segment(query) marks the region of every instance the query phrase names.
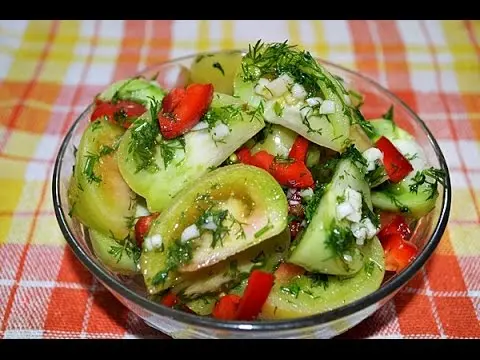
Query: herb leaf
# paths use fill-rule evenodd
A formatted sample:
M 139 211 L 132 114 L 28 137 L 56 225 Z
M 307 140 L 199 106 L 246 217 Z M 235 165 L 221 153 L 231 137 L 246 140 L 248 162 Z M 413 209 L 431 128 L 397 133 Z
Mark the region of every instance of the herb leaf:
M 224 77 L 225 73 L 224 70 L 222 66 L 219 62 L 214 62 L 212 66 L 220 71 Z
M 424 193 L 428 194 L 427 200 L 433 199 L 434 197 L 438 195 L 438 185 L 439 183 L 445 186 L 445 178 L 446 174 L 443 169 L 437 169 L 433 167 L 419 171 L 417 171 L 416 175 L 412 178 L 412 182 L 409 186 L 410 192 L 417 194 L 420 187 L 425 185 Z

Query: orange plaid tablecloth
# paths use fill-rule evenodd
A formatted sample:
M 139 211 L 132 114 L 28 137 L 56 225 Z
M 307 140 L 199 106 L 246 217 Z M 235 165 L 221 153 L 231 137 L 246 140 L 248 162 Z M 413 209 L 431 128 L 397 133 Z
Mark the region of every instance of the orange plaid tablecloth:
M 438 139 L 447 159 L 454 188 L 449 227 L 431 261 L 396 297 L 373 316 L 341 337 L 354 338 L 480 338 L 480 21 L 161 21 L 1 21 L 0 27 L 0 337 L 11 338 L 165 337 L 147 326 L 96 282 L 70 251 L 59 230 L 52 208 L 50 179 L 55 155 L 66 130 L 98 91 L 114 80 L 129 76 L 150 65 L 166 59 L 205 50 L 225 48 L 242 48 L 260 38 L 266 41 L 289 41 L 302 45 L 315 55 L 359 71 L 384 85 L 398 95 L 422 117 Z

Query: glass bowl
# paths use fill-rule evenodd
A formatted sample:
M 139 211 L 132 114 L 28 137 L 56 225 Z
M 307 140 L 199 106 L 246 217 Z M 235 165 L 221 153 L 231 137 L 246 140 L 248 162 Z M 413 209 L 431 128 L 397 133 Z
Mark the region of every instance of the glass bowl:
M 311 316 L 296 319 L 272 321 L 240 322 L 221 321 L 211 318 L 198 316 L 163 306 L 148 299 L 145 291 L 140 282 L 125 278 L 110 271 L 97 259 L 92 250 L 87 233 L 78 222 L 70 218 L 67 197 L 68 181 L 72 174 L 72 167 L 74 163 L 74 149 L 79 143 L 81 136 L 89 121 L 92 106 L 90 105 L 76 120 L 64 138 L 55 163 L 52 186 L 54 210 L 61 230 L 68 244 L 81 262 L 117 299 L 149 325 L 174 338 L 330 338 L 340 334 L 353 327 L 371 315 L 393 297 L 425 264 L 436 248 L 445 230 L 449 215 L 451 199 L 451 188 L 448 170 L 444 156 L 438 144 L 425 124 L 402 100 L 375 82 L 360 74 L 324 60 L 318 59 L 328 70 L 344 79 L 348 86 L 365 95 L 365 102 L 361 110 L 367 118 L 381 117 L 393 103 L 396 123 L 411 133 L 422 147 L 431 166 L 439 167 L 446 172 L 445 187 L 441 187 L 435 208 L 430 214 L 419 221 L 413 233 L 412 240 L 421 250 L 415 260 L 401 272 L 387 279 L 378 290 L 356 301 L 326 312 Z M 189 67 L 199 53 L 160 63 L 140 73 L 148 78 L 158 73 L 157 78 L 161 85 L 168 88 L 166 81 L 168 72 L 178 65 Z

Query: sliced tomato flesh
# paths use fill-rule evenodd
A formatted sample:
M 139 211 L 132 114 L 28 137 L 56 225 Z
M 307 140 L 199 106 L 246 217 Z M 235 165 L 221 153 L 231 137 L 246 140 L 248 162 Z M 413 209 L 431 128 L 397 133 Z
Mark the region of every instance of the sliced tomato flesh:
M 383 154 L 383 163 L 387 174 L 389 178 L 393 183 L 397 183 L 404 179 L 409 173 L 413 171 L 413 168 L 411 164 L 399 150 L 395 146 L 389 139 L 383 136 L 376 142 L 376 146 Z
M 255 319 L 261 311 L 263 306 L 267 299 L 274 283 L 274 275 L 270 273 L 256 269 L 250 274 L 243 296 L 242 296 L 238 307 L 237 320 L 243 320 L 247 321 Z
M 185 89 L 174 89 L 168 93 L 162 102 L 162 108 L 158 116 L 158 119 L 162 136 L 167 139 L 172 139 L 180 136 L 186 133 L 197 124 L 208 109 L 212 101 L 214 88 L 212 84 L 191 84 Z

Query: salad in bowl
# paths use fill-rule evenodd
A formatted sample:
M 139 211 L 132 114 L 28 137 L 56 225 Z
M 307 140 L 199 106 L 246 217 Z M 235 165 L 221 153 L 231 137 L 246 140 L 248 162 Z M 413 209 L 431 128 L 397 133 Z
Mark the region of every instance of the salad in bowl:
M 86 127 L 75 152 L 74 165 L 67 192 L 69 216 L 83 226 L 95 255 L 105 267 L 125 279 L 134 279 L 143 287 L 149 300 L 182 312 L 223 321 L 279 321 L 321 314 L 355 302 L 375 292 L 390 278 L 404 271 L 419 256 L 420 248 L 411 238 L 418 224 L 434 210 L 447 173 L 444 168 L 431 166 L 423 149 L 412 134 L 396 122 L 394 106 L 382 109 L 383 116 L 368 118 L 363 111 L 364 96 L 317 60 L 308 52 L 288 43 L 267 43 L 258 41 L 245 52 L 226 52 L 198 55 L 189 67 L 178 66 L 164 78 L 137 76 L 114 82 L 95 97 Z

